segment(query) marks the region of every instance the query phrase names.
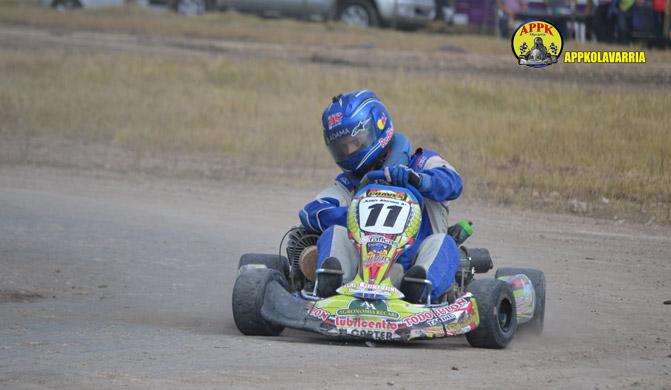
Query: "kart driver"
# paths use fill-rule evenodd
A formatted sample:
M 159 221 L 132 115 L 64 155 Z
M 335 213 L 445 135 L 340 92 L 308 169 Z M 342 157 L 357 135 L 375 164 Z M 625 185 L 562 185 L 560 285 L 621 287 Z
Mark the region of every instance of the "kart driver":
M 384 105 L 372 91 L 362 90 L 335 96 L 322 114 L 324 140 L 337 165 L 344 171 L 336 177 L 334 183 L 321 192 L 298 213 L 303 226 L 310 232 L 322 234 L 317 243 L 317 294 L 322 297 L 334 295 L 337 288 L 355 278 L 359 261 L 355 248 L 348 238 L 347 229 L 347 210 L 361 178 L 370 170 L 383 169 L 389 182 L 394 186 L 407 187 L 411 171 L 418 173 L 421 179 L 418 189 L 425 201 L 422 222 L 415 243 L 403 252 L 398 259 L 395 271 L 398 277 L 392 279 L 410 302 L 425 304 L 429 290 L 432 302 L 436 302 L 452 285 L 461 256 L 454 239 L 448 233 L 448 216 L 447 201 L 458 198 L 462 190 L 462 180 L 458 172 L 445 160 L 435 152 L 420 148 L 414 151 L 408 139 L 401 134 L 395 133 L 391 116 Z M 429 289 L 425 280 L 430 282 Z

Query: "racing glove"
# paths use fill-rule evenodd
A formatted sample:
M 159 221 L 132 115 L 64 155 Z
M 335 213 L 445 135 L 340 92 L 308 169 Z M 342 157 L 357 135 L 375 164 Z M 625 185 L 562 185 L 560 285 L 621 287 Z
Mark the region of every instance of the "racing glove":
M 431 176 L 423 173 L 419 173 L 403 165 L 397 165 L 392 167 L 385 167 L 384 171 L 386 179 L 394 186 L 404 187 L 408 186 L 411 174 L 418 175 L 419 179 L 419 185 L 415 187 L 422 193 L 430 191 L 432 187 L 431 184 L 432 180 Z
M 333 198 L 328 197 L 314 200 L 306 205 L 299 213 L 299 217 L 303 226 L 311 233 L 321 233 L 331 226 L 336 224 L 346 226 L 346 221 L 347 207 L 339 207 L 339 201 Z

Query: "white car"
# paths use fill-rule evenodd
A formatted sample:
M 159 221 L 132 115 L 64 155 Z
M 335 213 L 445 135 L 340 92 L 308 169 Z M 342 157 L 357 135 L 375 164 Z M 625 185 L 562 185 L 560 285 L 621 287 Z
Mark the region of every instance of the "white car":
M 125 4 L 125 0 L 40 0 L 40 5 L 47 7 L 51 7 L 59 9 L 71 9 L 84 7 L 89 8 L 94 8 L 117 7 L 121 6 Z
M 284 16 L 297 18 L 325 20 L 332 19 L 339 20 L 348 25 L 363 27 L 378 26 L 407 27 L 419 27 L 425 25 L 435 19 L 436 13 L 436 0 L 143 0 L 148 5 L 164 5 L 183 13 L 201 13 L 208 9 L 233 9 L 240 12 L 255 13 L 265 16 L 280 17 Z M 42 5 L 61 9 L 105 7 L 122 6 L 126 0 L 39 0 Z
M 365 27 L 372 26 L 417 27 L 422 26 L 434 20 L 436 13 L 435 0 L 218 0 L 218 6 L 228 9 L 234 9 L 241 12 L 249 12 L 269 16 L 285 16 L 309 19 L 335 19 L 349 25 Z

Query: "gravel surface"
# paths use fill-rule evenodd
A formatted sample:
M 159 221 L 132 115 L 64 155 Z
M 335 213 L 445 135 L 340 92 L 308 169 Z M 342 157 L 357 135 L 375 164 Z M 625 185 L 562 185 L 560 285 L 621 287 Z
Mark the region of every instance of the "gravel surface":
M 663 303 L 671 298 L 671 228 L 640 225 L 482 206 L 465 200 L 453 203 L 453 218 L 467 217 L 475 222 L 476 233 L 468 245 L 489 247 L 497 266 L 533 266 L 545 270 L 548 286 L 546 332 L 539 338 L 520 335 L 503 351 L 472 349 L 463 338 L 395 345 L 335 342 L 318 336 L 288 330 L 276 338 L 242 336 L 232 320 L 230 299 L 239 256 L 245 252 L 275 252 L 283 231 L 297 222 L 297 211 L 323 183 L 315 183 L 310 189 L 259 184 L 248 178 L 232 183 L 219 180 L 180 180 L 93 170 L 38 168 L 0 165 L 0 387 L 11 389 L 54 388 L 236 388 L 309 389 L 371 387 L 394 388 L 560 388 L 573 389 L 638 388 L 669 389 L 671 381 L 671 306 Z

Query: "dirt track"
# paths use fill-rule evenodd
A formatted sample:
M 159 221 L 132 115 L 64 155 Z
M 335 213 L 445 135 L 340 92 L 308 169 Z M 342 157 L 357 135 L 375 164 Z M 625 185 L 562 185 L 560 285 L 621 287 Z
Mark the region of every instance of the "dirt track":
M 296 211 L 322 182 L 310 189 L 276 188 L 245 182 L 178 181 L 137 176 L 120 176 L 102 171 L 53 170 L 44 168 L 0 167 L 0 387 L 11 388 L 224 388 L 352 388 L 365 386 L 395 388 L 608 388 L 670 388 L 671 379 L 671 306 L 662 303 L 671 298 L 671 229 L 478 206 L 465 201 L 453 205 L 454 218 L 467 216 L 475 222 L 476 234 L 469 245 L 489 247 L 497 265 L 533 265 L 546 271 L 549 289 L 546 332 L 541 338 L 519 337 L 504 351 L 471 349 L 463 338 L 405 345 L 379 345 L 374 349 L 358 343 L 342 343 L 288 330 L 279 338 L 244 337 L 235 329 L 229 305 L 238 256 L 245 252 L 274 252 L 283 231 L 296 222 Z

